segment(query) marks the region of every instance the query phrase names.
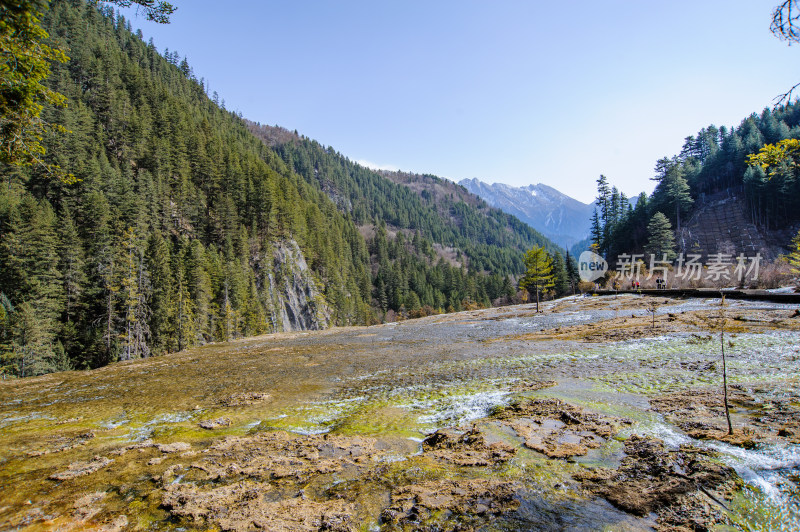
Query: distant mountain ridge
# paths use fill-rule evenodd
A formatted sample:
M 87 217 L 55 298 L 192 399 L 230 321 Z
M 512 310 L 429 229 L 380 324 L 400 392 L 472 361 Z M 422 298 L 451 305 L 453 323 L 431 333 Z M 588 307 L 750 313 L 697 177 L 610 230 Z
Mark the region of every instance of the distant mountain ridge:
M 476 178 L 460 180 L 459 184 L 485 200 L 490 205 L 515 216 L 558 244 L 568 248 L 589 235 L 594 203 L 588 205 L 562 193 L 554 188 L 543 184 L 533 184 L 523 187 L 516 187 L 501 183 L 488 184 Z

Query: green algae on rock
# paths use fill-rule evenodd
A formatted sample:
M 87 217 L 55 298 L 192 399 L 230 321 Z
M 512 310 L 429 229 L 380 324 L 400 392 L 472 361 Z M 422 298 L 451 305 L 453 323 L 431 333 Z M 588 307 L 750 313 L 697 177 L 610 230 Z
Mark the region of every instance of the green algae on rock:
M 796 351 L 796 332 L 781 323 L 744 322 L 730 361 L 734 386 L 753 399 L 735 406 L 734 421 L 747 420 L 769 437 L 749 451 L 711 440 L 694 441 L 679 404 L 655 411 L 658 397 L 715 386 L 714 346 L 690 335 L 703 335 L 701 315 L 715 303 L 673 301 L 664 308 L 680 317 L 659 331 L 662 337 L 610 342 L 573 340 L 592 323 L 593 334 L 612 329 L 642 306 L 634 297 L 547 302 L 546 312 L 535 315 L 525 307 L 508 307 L 365 328 L 344 328 L 309 334 L 287 333 L 211 345 L 170 356 L 123 363 L 90 372 L 70 372 L 0 384 L 0 529 L 42 530 L 126 527 L 132 530 L 246 528 L 261 525 L 277 530 L 327 527 L 332 530 L 417 528 L 604 528 L 646 529 L 659 524 L 614 506 L 601 495 L 604 474 L 611 479 L 625 470 L 626 438 L 634 432 L 664 439 L 664 453 L 684 453 L 678 473 L 691 477 L 690 457 L 737 467 L 749 485 L 730 501 L 707 481 L 701 486 L 732 510 L 727 517 L 736 526 L 758 528 L 759 523 L 798 522 L 796 479 L 790 475 L 797 451 L 795 416 L 800 402 L 800 358 Z M 721 507 L 700 490 L 682 501 L 700 505 L 704 527 L 724 523 Z M 784 308 L 749 302 L 736 305 L 741 314 L 787 314 Z M 656 505 L 664 527 L 683 522 L 677 506 Z M 47 477 L 91 468 L 112 461 L 86 474 L 58 480 Z M 717 458 L 679 447 L 685 444 L 719 451 Z M 640 481 L 660 485 L 666 477 L 645 474 Z M 498 487 L 499 500 L 484 497 L 486 486 Z M 601 475 L 593 482 L 572 476 L 589 471 Z M 646 452 L 637 462 L 642 469 L 650 461 Z M 445 498 L 434 501 L 437 488 Z

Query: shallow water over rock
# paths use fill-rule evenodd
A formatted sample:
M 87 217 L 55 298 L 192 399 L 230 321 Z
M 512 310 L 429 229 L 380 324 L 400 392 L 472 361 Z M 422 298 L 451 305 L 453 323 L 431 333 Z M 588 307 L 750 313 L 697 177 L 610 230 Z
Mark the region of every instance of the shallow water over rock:
M 90 372 L 72 372 L 0 383 L 0 528 L 75 529 L 91 525 L 112 526 L 124 516 L 129 529 L 207 528 L 246 529 L 264 525 L 279 530 L 421 527 L 523 530 L 534 528 L 643 529 L 672 526 L 670 519 L 704 518 L 745 528 L 791 529 L 800 524 L 798 447 L 793 422 L 800 422 L 800 319 L 791 318 L 795 307 L 740 301 L 727 306 L 728 383 L 733 386 L 733 423 L 738 430 L 753 430 L 753 448 L 746 449 L 712 438 L 721 418 L 714 402 L 722 383 L 717 330 L 709 330 L 709 320 L 719 312 L 719 300 L 659 300 L 654 326 L 647 298 L 624 296 L 550 301 L 538 315 L 531 305 L 459 313 L 379 326 L 272 335 L 205 347 L 160 358 L 118 364 Z M 666 452 L 678 453 L 682 445 L 716 454 L 712 461 L 732 467 L 745 484 L 728 501 L 705 485 L 696 490 L 697 514 L 687 517 L 663 505 L 644 516 L 613 506 L 613 496 L 574 479 L 578 472 L 622 468 L 626 443 L 635 434 L 664 441 Z M 431 434 L 448 427 L 504 449 L 508 459 L 496 460 L 480 448 L 433 449 L 420 443 Z M 658 398 L 688 391 L 710 399 L 702 412 L 686 401 L 655 409 Z M 255 449 L 272 440 L 269 459 Z M 63 472 L 92 470 L 75 477 L 59 477 Z M 234 448 L 220 451 L 233 438 L 241 438 Z M 437 490 L 450 494 L 440 500 L 429 495 Z M 251 499 L 264 506 L 248 510 Z

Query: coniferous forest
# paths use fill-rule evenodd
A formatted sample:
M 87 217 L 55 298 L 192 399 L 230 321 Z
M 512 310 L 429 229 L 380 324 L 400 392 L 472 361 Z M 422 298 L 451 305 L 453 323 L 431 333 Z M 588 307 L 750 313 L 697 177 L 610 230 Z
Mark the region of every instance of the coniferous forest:
M 285 144 L 267 144 L 252 124 L 228 110 L 177 52 L 160 51 L 112 9 L 77 0 L 53 0 L 42 21 L 52 44 L 64 50 L 70 61 L 54 64 L 46 84 L 66 97 L 67 106 L 45 106 L 44 120 L 65 127 L 67 133 L 49 132 L 43 139 L 45 165 L 0 167 L 0 372 L 24 377 L 65 369 L 95 368 L 116 361 L 172 352 L 196 345 L 279 330 L 381 322 L 390 313 L 413 316 L 488 305 L 515 292 L 515 281 L 524 270 L 523 252 L 534 245 L 556 246 L 517 220 L 485 205 L 467 204 L 457 196 L 434 199 L 350 162 L 332 149 L 298 136 Z M 55 178 L 49 170 L 56 166 L 74 176 L 74 182 Z
M 663 157 L 656 162 L 653 179 L 657 184 L 651 196 L 641 193 L 634 206 L 602 175 L 598 180 L 597 210 L 593 218 L 591 240 L 605 256 L 613 260 L 622 252 L 644 252 L 648 241 L 647 227 L 657 213 L 661 213 L 668 219 L 671 230 L 679 230 L 695 204 L 702 203 L 705 197 L 724 191 L 743 199 L 749 220 L 765 232 L 790 228 L 800 222 L 800 176 L 792 160 L 797 158 L 797 153 L 782 153 L 774 169 L 752 162 L 750 157 L 771 149 L 788 139 L 800 139 L 800 102 L 794 101 L 747 117 L 736 127 L 728 128 L 711 125 L 686 138 L 681 152 L 671 157 Z

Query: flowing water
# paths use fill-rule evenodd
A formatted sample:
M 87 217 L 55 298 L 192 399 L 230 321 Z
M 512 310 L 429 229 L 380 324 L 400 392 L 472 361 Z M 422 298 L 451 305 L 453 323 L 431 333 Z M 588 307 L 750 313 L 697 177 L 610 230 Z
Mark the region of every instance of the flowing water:
M 623 296 L 585 299 L 571 298 L 546 304 L 544 314 L 524 306 L 461 313 L 366 328 L 344 328 L 315 333 L 282 334 L 205 347 L 170 356 L 115 365 L 90 372 L 72 372 L 0 383 L 0 528 L 25 525 L 35 529 L 57 528 L 76 497 L 92 490 L 113 492 L 111 509 L 127 514 L 130 528 L 165 529 L 175 525 L 143 487 L 152 471 L 131 469 L 94 473 L 78 480 L 55 483 L 46 477 L 70 463 L 141 441 L 186 442 L 203 449 L 222 437 L 281 430 L 303 435 L 326 434 L 369 436 L 387 442 L 392 470 L 408 477 L 416 469 L 421 439 L 440 428 L 477 424 L 519 450 L 514 459 L 502 467 L 478 471 L 455 468 L 426 475 L 479 476 L 513 479 L 523 483 L 519 509 L 486 523 L 485 530 L 568 529 L 646 530 L 654 525 L 653 516 L 635 517 L 570 487 L 571 474 L 583 467 L 616 467 L 623 455 L 621 440 L 632 433 L 657 437 L 673 448 L 688 443 L 719 452 L 719 460 L 735 469 L 746 485 L 728 507 L 734 527 L 743 530 L 800 530 L 800 446 L 777 438 L 748 450 L 718 441 L 693 439 L 650 407 L 651 398 L 672 392 L 721 387 L 720 345 L 716 330 L 709 330 L 708 316 L 719 310 L 719 300 L 662 300 L 656 314 L 657 328 L 647 328 L 652 318 L 642 297 Z M 735 422 L 778 403 L 800 408 L 800 329 L 790 317 L 795 307 L 755 302 L 734 302 L 728 306 L 728 381 L 757 402 L 753 409 L 734 411 Z M 582 457 L 567 461 L 547 458 L 524 447 L 512 432 L 491 422 L 491 414 L 519 397 L 557 398 L 596 413 L 632 420 L 622 433 Z M 269 394 L 269 400 L 227 407 L 224 399 L 245 392 Z M 212 432 L 198 428 L 198 422 L 225 416 L 231 423 Z M 74 438 L 90 429 L 95 437 L 84 442 Z M 363 526 L 378 530 L 381 521 L 376 517 Z M 552 387 L 539 388 L 528 384 L 554 380 Z

